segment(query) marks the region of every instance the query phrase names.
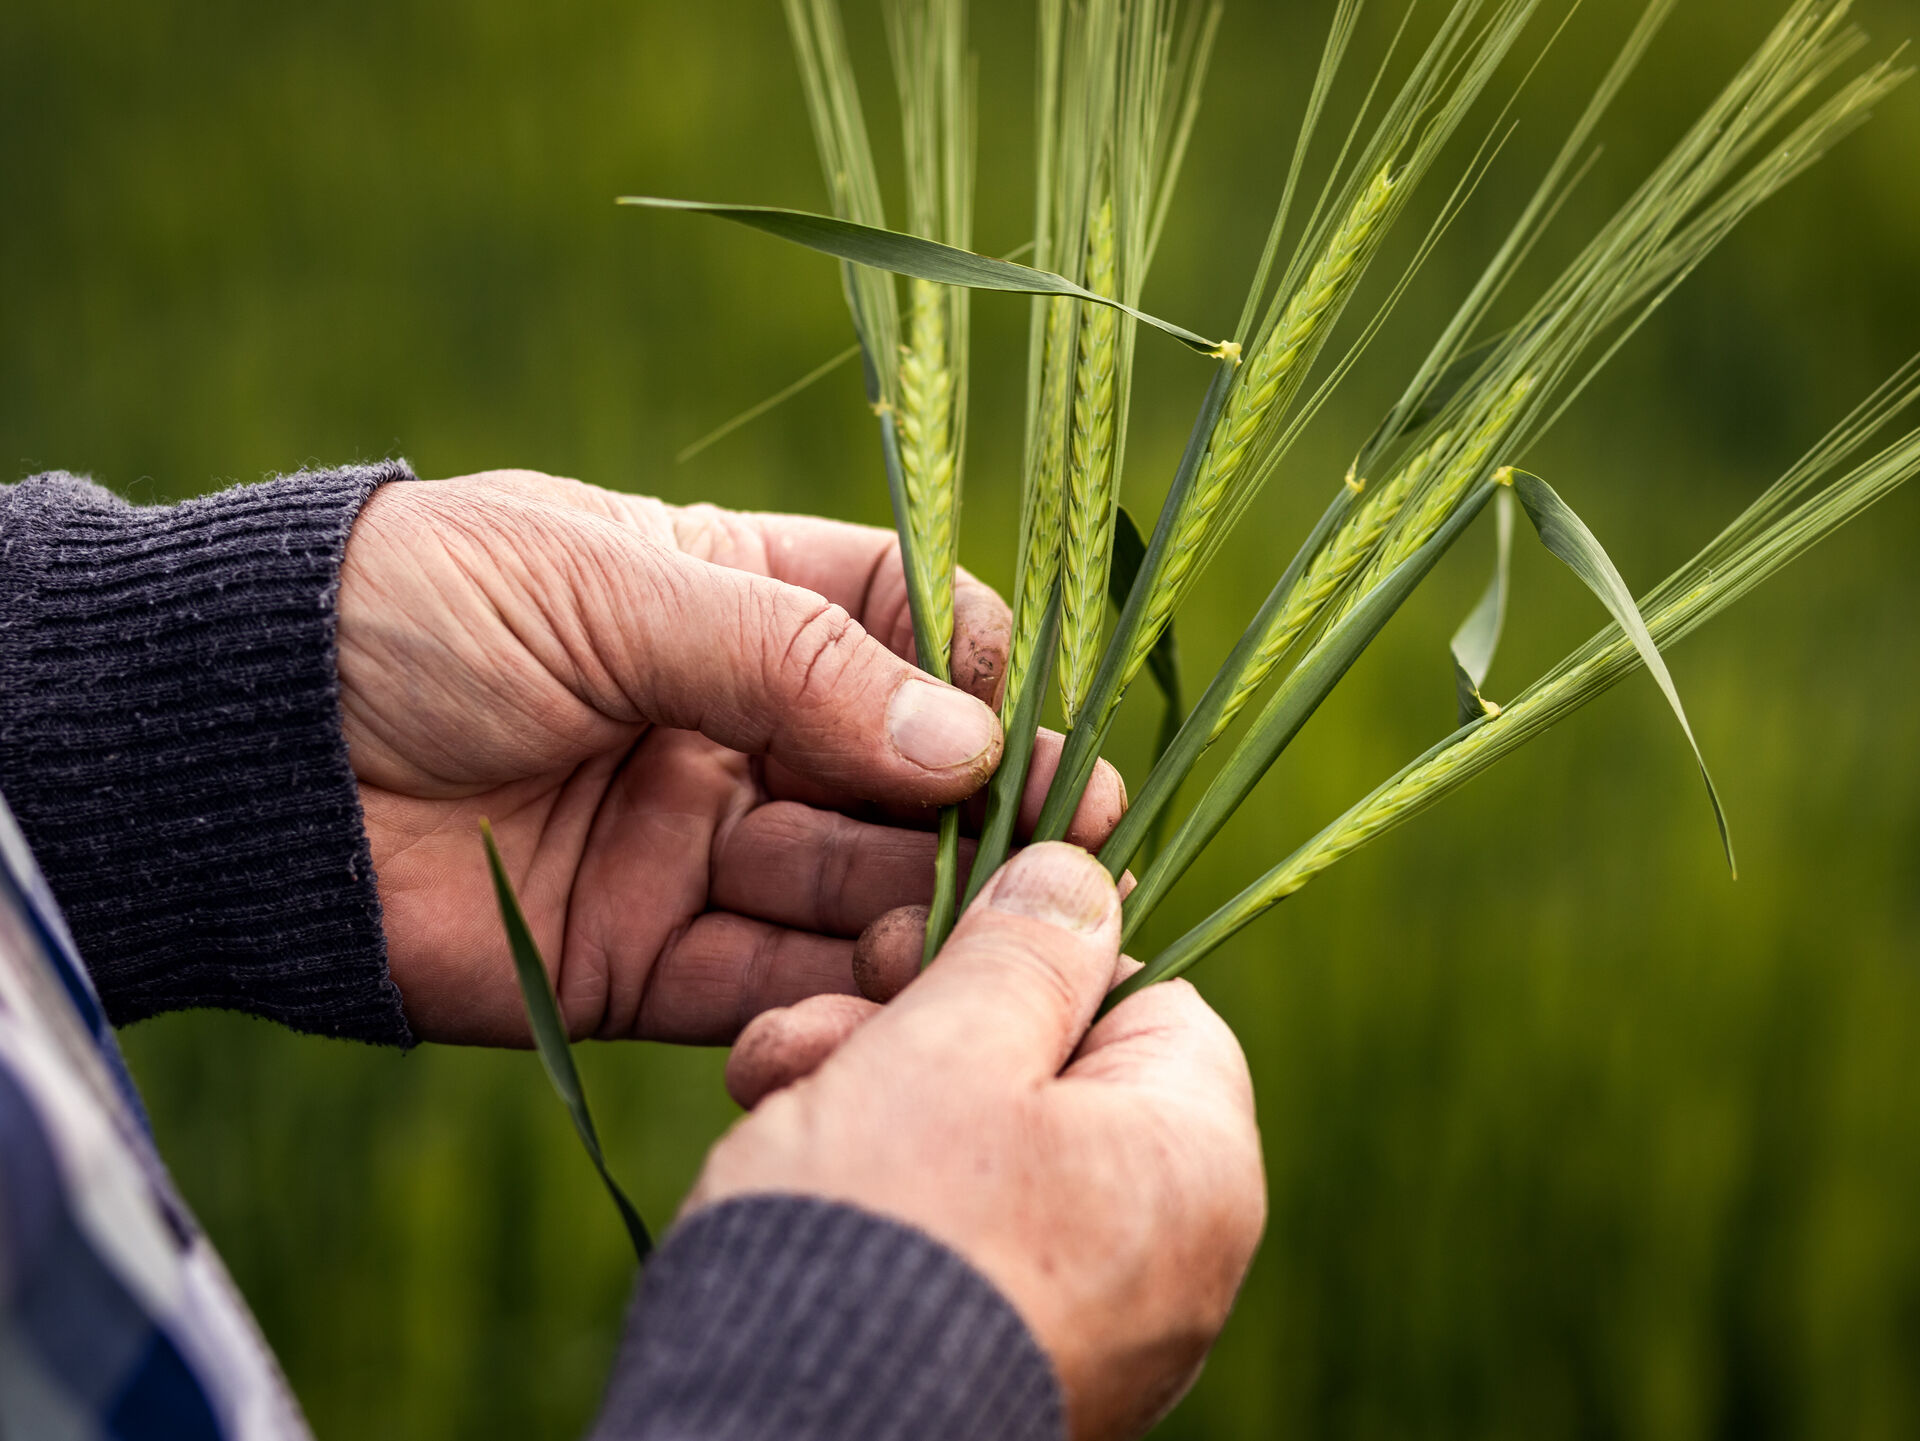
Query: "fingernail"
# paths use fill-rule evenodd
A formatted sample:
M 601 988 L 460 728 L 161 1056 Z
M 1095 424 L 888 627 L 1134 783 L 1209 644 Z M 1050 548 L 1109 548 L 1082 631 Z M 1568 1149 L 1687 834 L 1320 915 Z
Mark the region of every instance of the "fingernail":
M 1097 932 L 1108 919 L 1118 900 L 1113 882 L 1103 866 L 1083 850 L 1063 843 L 1050 843 L 1029 847 L 1007 864 L 996 881 L 989 902 L 993 910 L 1019 915 L 1082 934 Z
M 947 770 L 977 762 L 991 750 L 997 735 L 997 723 L 987 706 L 960 691 L 931 681 L 908 679 L 897 688 L 889 704 L 887 722 L 890 737 L 897 751 L 907 760 L 928 770 Z

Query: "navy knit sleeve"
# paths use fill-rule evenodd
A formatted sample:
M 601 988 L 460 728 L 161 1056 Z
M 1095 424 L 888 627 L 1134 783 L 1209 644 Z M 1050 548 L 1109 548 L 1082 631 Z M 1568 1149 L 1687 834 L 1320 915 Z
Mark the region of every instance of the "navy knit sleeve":
M 412 478 L 402 462 L 290 476 L 165 507 L 136 507 L 77 477 L 49 473 L 0 490 L 0 782 L 64 912 L 115 1024 L 194 1006 L 244 1010 L 310 1032 L 404 1046 L 412 1039 L 387 968 L 377 893 L 341 726 L 336 661 L 336 598 L 345 540 L 365 499 L 379 483 Z
M 1061 1393 L 1049 1361 L 1012 1305 L 961 1257 L 917 1230 L 844 1205 L 806 1197 L 770 1195 L 737 1199 L 697 1212 L 671 1232 L 641 1279 L 595 1441 L 1059 1441 L 1066 1433 Z

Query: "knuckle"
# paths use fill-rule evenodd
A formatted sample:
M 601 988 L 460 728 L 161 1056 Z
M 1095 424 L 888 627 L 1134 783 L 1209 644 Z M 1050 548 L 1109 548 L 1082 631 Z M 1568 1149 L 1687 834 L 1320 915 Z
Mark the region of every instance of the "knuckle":
M 796 703 L 804 707 L 817 706 L 836 693 L 858 664 L 868 635 L 844 608 L 816 596 L 800 605 L 776 594 L 765 601 L 772 613 L 765 617 L 768 638 L 770 680 Z

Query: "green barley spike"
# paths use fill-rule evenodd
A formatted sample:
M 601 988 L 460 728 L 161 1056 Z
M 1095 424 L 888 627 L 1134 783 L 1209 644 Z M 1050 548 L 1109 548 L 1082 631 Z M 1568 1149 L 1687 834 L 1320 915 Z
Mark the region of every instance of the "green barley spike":
M 1092 680 L 1103 634 L 1117 497 L 1113 476 L 1118 315 L 1108 307 L 1088 306 L 1081 318 L 1065 496 L 1064 577 L 1060 651 L 1060 681 L 1064 712 L 1069 725 L 1075 721 Z M 1087 286 L 1099 294 L 1113 294 L 1116 281 L 1113 202 L 1109 196 L 1093 215 L 1088 241 Z
M 1298 639 L 1312 626 L 1323 610 L 1360 565 L 1367 560 L 1435 460 L 1451 443 L 1451 435 L 1444 433 L 1404 464 L 1385 485 L 1376 488 L 1316 555 L 1283 608 L 1270 625 L 1253 660 L 1240 679 L 1208 738 L 1208 745 L 1216 742 Z M 1364 494 L 1367 482 L 1350 477 L 1348 484 Z
M 953 628 L 952 579 L 956 562 L 955 461 L 953 438 L 954 377 L 949 362 L 946 300 L 940 286 L 918 279 L 912 283 L 908 343 L 903 346 L 899 371 L 901 456 L 915 559 L 926 569 L 929 594 L 933 602 L 930 628 L 941 653 L 920 659 L 928 671 L 946 679 Z
M 1244 470 L 1268 418 L 1289 403 L 1362 269 L 1384 215 L 1390 209 L 1395 184 L 1390 163 L 1361 194 L 1298 290 L 1294 292 L 1265 344 L 1244 367 L 1214 432 L 1165 565 L 1134 639 L 1122 677 L 1129 682 L 1137 674 L 1183 597 L 1213 519 Z
M 1386 574 L 1426 543 L 1445 520 L 1464 493 L 1480 475 L 1495 449 L 1507 437 L 1537 381 L 1530 375 L 1515 381 L 1474 429 L 1465 446 L 1458 451 L 1435 479 L 1415 496 L 1398 523 L 1388 533 L 1356 583 L 1350 587 L 1330 615 L 1329 624 L 1339 619 Z
M 1062 434 L 1069 405 L 1073 366 L 1069 361 L 1074 302 L 1063 299 L 1049 301 L 1043 365 L 1045 378 L 1040 409 L 1040 457 L 1034 471 L 1025 524 L 1006 688 L 1009 706 L 1034 658 L 1052 587 L 1060 565 L 1064 511 L 1064 447 Z

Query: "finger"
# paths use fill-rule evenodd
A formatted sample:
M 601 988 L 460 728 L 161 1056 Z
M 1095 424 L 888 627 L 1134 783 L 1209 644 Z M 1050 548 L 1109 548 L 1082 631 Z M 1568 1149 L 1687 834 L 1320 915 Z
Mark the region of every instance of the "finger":
M 643 1038 L 685 1044 L 728 1044 L 758 1014 L 823 994 L 854 995 L 851 967 L 853 942 L 804 932 L 718 911 L 700 917 L 657 959 L 647 979 L 633 1035 Z
M 857 997 L 824 994 L 791 1006 L 762 1013 L 746 1026 L 729 1055 L 723 1080 L 730 1097 L 749 1111 L 766 1096 L 809 1075 L 880 1007 Z
M 917 661 L 910 608 L 896 534 L 889 530 L 806 516 L 733 512 L 699 504 L 670 510 L 675 538 L 681 550 L 714 563 L 761 574 L 815 592 L 845 609 L 899 656 Z M 954 576 L 953 682 L 987 703 L 997 707 L 1004 683 L 1012 614 L 997 593 L 961 567 Z
M 769 759 L 762 768 L 762 782 L 770 798 L 797 801 L 816 808 L 841 811 L 860 818 L 922 828 L 932 828 L 938 813 L 924 808 L 864 802 Z M 1127 809 L 1127 792 L 1119 770 L 1103 759 L 1098 761 L 1064 839 L 1087 850 L 1097 850 L 1108 838 Z M 1015 832 L 1022 837 L 1032 834 L 1060 761 L 1064 740 L 1059 732 L 1044 728 L 1038 732 Z M 986 796 L 976 795 L 963 806 L 963 825 L 977 833 L 984 819 Z
M 1031 847 L 1005 865 L 963 917 L 938 959 L 847 1047 L 850 1060 L 858 1051 L 886 1075 L 908 1060 L 925 1074 L 948 1073 L 968 1086 L 1033 1084 L 1057 1074 L 1078 1043 L 1110 981 L 1118 949 L 1119 905 L 1113 882 L 1093 858 L 1074 847 L 1056 843 Z
M 893 1000 L 921 971 L 929 906 L 911 905 L 887 912 L 869 924 L 856 940 L 852 964 L 855 983 L 861 995 L 882 1005 Z M 1115 985 L 1142 967 L 1140 963 L 1122 955 L 1112 979 Z M 1136 883 L 1131 872 L 1125 872 L 1116 887 L 1122 901 Z
M 929 911 L 927 905 L 913 905 L 887 912 L 867 926 L 856 940 L 852 961 L 853 978 L 860 995 L 881 1005 L 893 1000 L 920 971 Z
M 570 611 L 553 624 L 560 649 L 548 668 L 566 675 L 605 713 L 699 732 L 736 751 L 773 757 L 798 774 L 848 796 L 929 805 L 952 803 L 976 791 L 998 761 L 1001 734 L 992 710 L 976 699 L 920 673 L 868 634 L 845 609 L 799 587 L 705 562 L 638 540 L 612 525 L 584 515 L 576 517 L 563 554 L 549 556 L 535 582 L 542 606 Z M 568 643 L 575 625 L 586 655 Z
M 1064 838 L 1075 845 L 1095 852 L 1112 833 L 1127 810 L 1127 789 L 1117 768 L 1103 759 L 1097 761 Z M 1032 834 L 1059 765 L 1065 739 L 1058 732 L 1043 730 L 1037 735 L 1028 779 L 1016 825 L 1017 833 L 1022 837 Z
M 954 684 L 997 709 L 1003 698 L 1011 640 L 1012 612 L 998 593 L 962 569 L 956 572 L 953 599 L 955 619 L 950 671 Z
M 724 832 L 715 850 L 711 877 L 711 903 L 717 908 L 823 934 L 854 937 L 881 914 L 903 905 L 931 902 L 938 839 L 930 832 L 869 823 L 792 802 L 774 802 L 754 808 Z M 974 844 L 961 842 L 961 868 L 970 865 Z

